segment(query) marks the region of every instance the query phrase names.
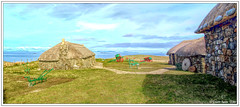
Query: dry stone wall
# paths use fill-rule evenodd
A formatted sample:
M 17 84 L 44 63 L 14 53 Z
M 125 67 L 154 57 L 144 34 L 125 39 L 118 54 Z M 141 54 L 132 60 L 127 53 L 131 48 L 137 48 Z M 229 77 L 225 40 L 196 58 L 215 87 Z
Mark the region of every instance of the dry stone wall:
M 187 57 L 185 56 L 177 56 L 177 63 L 181 63 L 182 65 L 182 63 L 185 58 L 189 58 L 191 62 L 191 66 L 195 66 L 198 73 L 203 73 L 203 69 L 206 67 L 202 65 L 203 61 L 202 63 L 202 58 L 204 58 L 204 56 L 198 55 L 196 56 Z
M 205 59 L 206 65 L 206 70 L 208 74 L 211 74 L 218 77 L 223 79 L 224 81 L 228 82 L 233 85 L 236 85 L 237 79 L 237 25 L 236 21 L 237 21 L 236 17 L 235 17 L 220 24 L 212 28 L 204 33 L 205 35 L 206 48 L 207 54 Z

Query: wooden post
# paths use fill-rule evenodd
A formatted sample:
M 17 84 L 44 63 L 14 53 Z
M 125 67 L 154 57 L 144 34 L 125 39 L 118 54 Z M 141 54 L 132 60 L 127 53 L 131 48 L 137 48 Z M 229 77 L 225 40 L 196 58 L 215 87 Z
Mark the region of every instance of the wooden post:
M 28 64 L 28 60 L 27 58 L 27 62 Z
M 22 64 L 22 58 L 20 64 L 21 66 Z

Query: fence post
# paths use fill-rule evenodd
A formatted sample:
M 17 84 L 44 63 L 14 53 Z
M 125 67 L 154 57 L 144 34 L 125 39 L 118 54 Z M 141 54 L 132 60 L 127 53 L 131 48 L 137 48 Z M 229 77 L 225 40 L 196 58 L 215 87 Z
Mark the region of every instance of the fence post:
M 28 64 L 28 60 L 27 58 L 27 62 Z
M 21 66 L 22 64 L 22 58 L 20 64 Z

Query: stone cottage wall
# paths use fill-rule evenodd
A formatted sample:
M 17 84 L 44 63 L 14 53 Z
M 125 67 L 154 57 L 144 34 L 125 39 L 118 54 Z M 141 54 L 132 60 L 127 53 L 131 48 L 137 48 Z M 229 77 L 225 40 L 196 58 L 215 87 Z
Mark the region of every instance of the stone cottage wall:
M 171 53 L 170 55 L 169 53 L 169 64 L 174 65 L 176 64 L 176 59 L 175 54 Z
M 206 65 L 206 70 L 208 74 L 212 74 L 213 75 L 223 79 L 224 81 L 228 82 L 233 85 L 236 85 L 237 79 L 237 32 L 237 25 L 236 21 L 237 21 L 236 17 L 222 23 L 218 25 L 217 25 L 204 33 L 205 34 L 205 38 L 207 55 L 205 59 Z
M 45 62 L 39 61 L 39 66 L 41 70 L 51 69 L 55 67 L 57 69 L 58 69 L 58 65 L 56 61 L 43 61 Z
M 83 67 L 87 68 L 92 67 L 94 66 L 95 62 L 95 56 L 90 56 L 92 57 L 89 57 L 85 59 L 83 59 Z
M 203 61 L 202 63 L 202 58 L 204 58 L 204 56 L 199 55 L 197 56 L 186 57 L 184 56 L 177 56 L 177 63 L 181 63 L 182 65 L 182 63 L 185 58 L 189 58 L 191 62 L 191 66 L 195 66 L 197 70 L 198 73 L 203 73 L 203 69 L 206 67 L 202 65 Z
M 172 64 L 171 54 L 169 54 L 169 60 L 168 64 Z
M 65 70 L 74 69 L 89 68 L 94 66 L 95 62 L 95 56 L 93 56 L 83 59 L 67 59 L 63 60 L 66 62 L 62 62 L 62 60 L 56 61 L 39 61 L 39 66 L 41 70 L 50 69 L 54 68 L 57 69 L 61 69 Z

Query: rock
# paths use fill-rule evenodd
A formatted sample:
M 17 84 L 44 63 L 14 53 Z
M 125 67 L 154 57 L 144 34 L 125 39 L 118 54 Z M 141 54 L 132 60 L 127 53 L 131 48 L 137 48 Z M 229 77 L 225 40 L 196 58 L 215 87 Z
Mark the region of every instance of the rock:
M 224 55 L 219 55 L 220 61 L 223 62 L 224 62 Z
M 235 43 L 234 42 L 230 42 L 228 46 L 231 50 L 234 50 L 235 48 Z
M 231 28 L 227 28 L 226 30 L 225 28 L 225 33 L 226 37 L 228 37 L 232 35 L 233 33 L 233 29 Z
M 224 72 L 227 72 L 227 68 L 225 66 L 223 69 Z
M 224 63 L 222 63 L 222 65 L 224 68 L 226 64 Z M 223 62 L 224 62 L 224 61 L 223 60 Z
M 226 43 L 224 43 L 220 46 L 222 46 L 222 48 L 227 48 L 227 47 Z
M 210 47 L 208 45 L 207 50 L 210 50 Z
M 215 61 L 211 61 L 213 62 L 210 64 L 215 65 Z
M 232 62 L 231 62 L 230 66 L 235 67 L 236 67 L 236 63 Z
M 227 55 L 230 56 L 232 55 L 232 51 L 228 49 L 227 51 Z
M 213 57 L 214 53 L 214 52 L 212 52 L 211 54 Z
M 230 38 L 224 38 L 223 42 L 225 42 Z
M 233 63 L 237 63 L 237 57 L 233 57 Z
M 215 66 L 212 66 L 212 71 L 215 71 Z
M 234 69 L 230 66 L 229 65 L 228 69 L 231 73 L 233 70 Z
M 227 74 L 227 79 L 231 80 L 232 78 L 231 74 Z
M 231 70 L 227 69 L 226 72 L 226 74 L 231 74 Z
M 232 50 L 232 55 L 235 56 L 237 55 L 237 51 L 236 50 Z
M 215 46 L 215 50 L 218 50 L 219 49 L 217 45 Z
M 216 57 L 216 61 L 220 61 L 220 58 L 218 57 Z
M 224 53 L 220 50 L 218 50 L 218 54 L 220 55 Z
M 222 52 L 225 56 L 227 52 L 227 49 L 226 48 L 222 48 Z
M 192 72 L 196 72 L 196 67 L 194 66 L 190 66 L 188 70 L 188 71 Z
M 222 44 L 223 41 L 221 40 L 219 40 L 219 44 Z
M 218 63 L 218 69 L 220 70 L 222 68 L 222 64 L 220 63 Z
M 235 74 L 237 72 L 236 68 L 238 67 L 234 67 L 233 71 L 234 71 Z
M 223 70 L 220 70 L 220 76 L 224 76 L 224 74 Z
M 218 51 L 216 49 L 215 54 L 216 55 L 218 55 Z

